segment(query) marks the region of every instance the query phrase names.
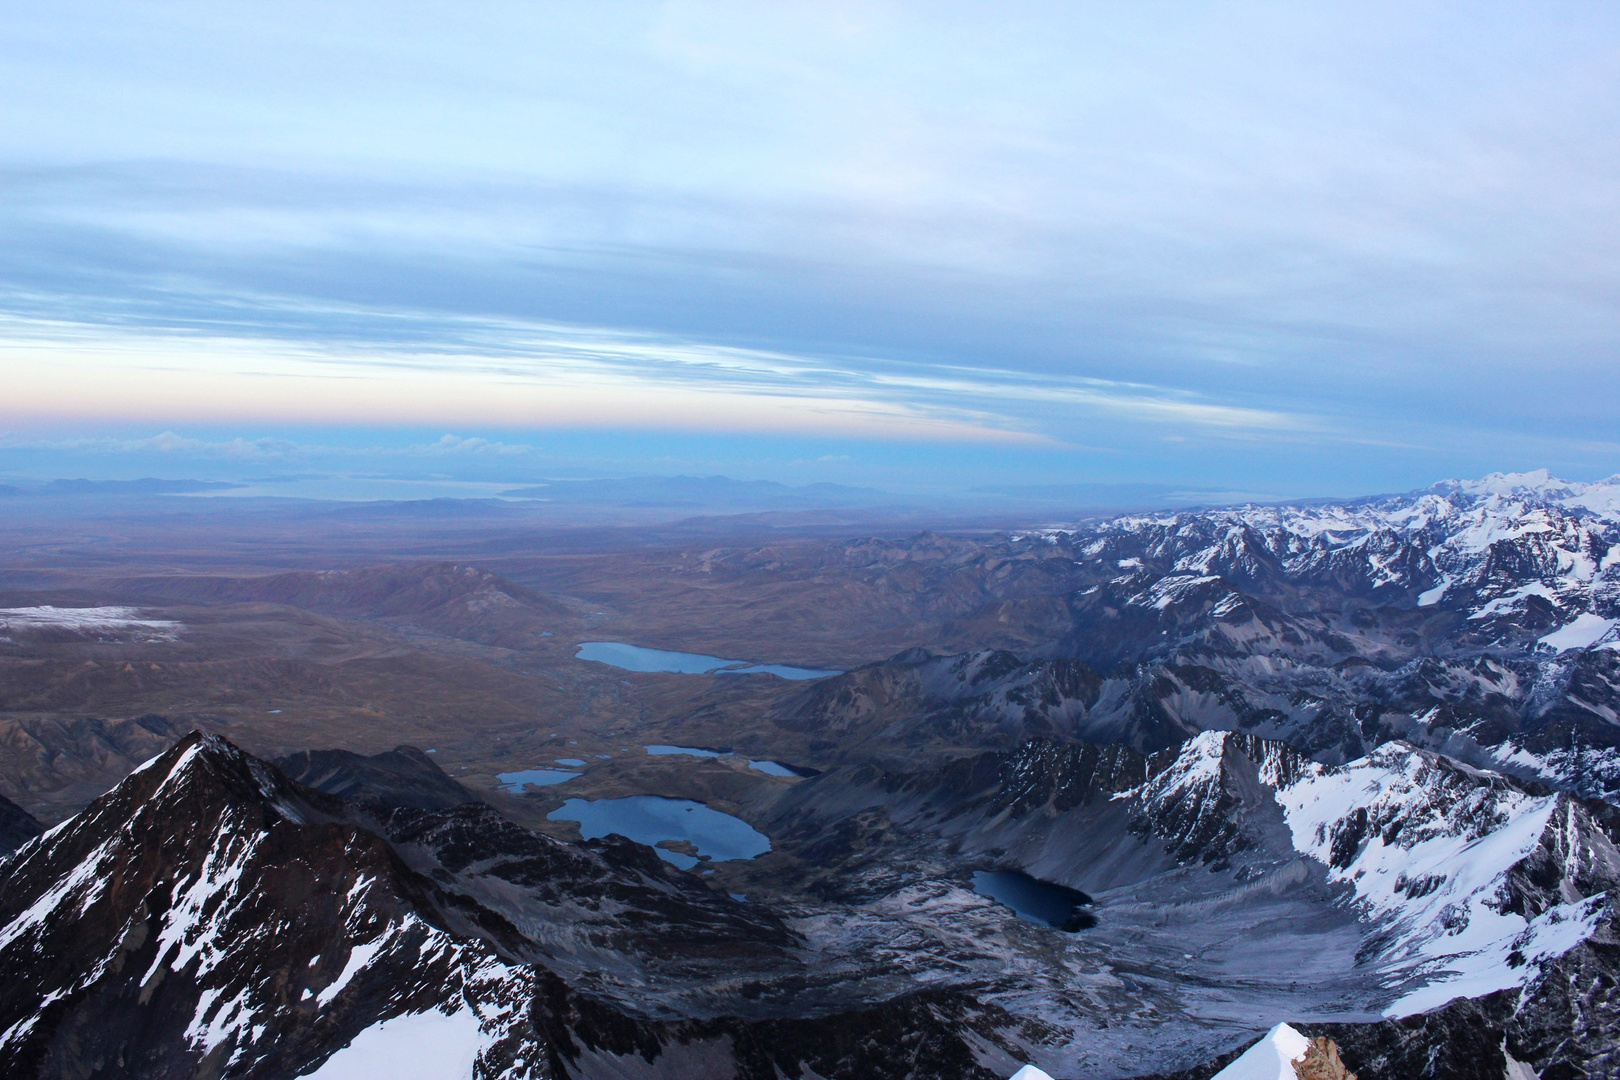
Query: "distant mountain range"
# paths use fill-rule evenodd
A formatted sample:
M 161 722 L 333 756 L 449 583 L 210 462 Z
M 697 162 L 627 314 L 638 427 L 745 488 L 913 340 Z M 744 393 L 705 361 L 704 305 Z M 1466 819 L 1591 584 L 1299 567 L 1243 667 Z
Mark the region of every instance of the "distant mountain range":
M 502 497 L 577 504 L 609 503 L 636 506 L 702 509 L 797 509 L 859 507 L 884 505 L 907 501 L 875 489 L 823 483 L 795 487 L 764 480 L 743 481 L 723 476 L 649 476 L 619 479 L 569 480 L 509 489 L 500 493 Z
M 91 480 L 81 479 L 53 479 L 35 486 L 0 485 L 0 497 L 27 497 L 142 496 L 164 494 L 192 494 L 236 489 L 246 486 L 240 483 L 186 479 L 177 480 L 146 478 L 131 480 Z
M 899 494 L 874 488 L 827 483 L 794 486 L 773 481 L 675 475 L 596 479 L 568 479 L 511 487 L 493 493 L 500 499 L 553 504 L 569 508 L 613 507 L 698 513 L 735 513 L 832 509 L 953 509 L 959 512 L 1039 512 L 1059 514 L 1219 505 L 1265 497 L 1222 489 L 1196 489 L 1164 484 L 1104 484 L 1096 483 L 995 486 L 926 494 Z M 215 493 L 248 489 L 252 483 L 150 478 L 136 480 L 102 481 L 62 478 L 35 485 L 0 485 L 0 497 L 108 497 Z M 321 477 L 278 478 L 289 481 L 283 488 L 265 485 L 265 497 L 309 497 L 297 481 L 314 482 L 319 490 Z M 386 498 L 391 504 L 411 500 L 411 483 L 399 480 Z M 419 496 L 424 501 L 443 500 L 445 493 Z M 327 501 L 344 502 L 342 496 L 314 495 Z

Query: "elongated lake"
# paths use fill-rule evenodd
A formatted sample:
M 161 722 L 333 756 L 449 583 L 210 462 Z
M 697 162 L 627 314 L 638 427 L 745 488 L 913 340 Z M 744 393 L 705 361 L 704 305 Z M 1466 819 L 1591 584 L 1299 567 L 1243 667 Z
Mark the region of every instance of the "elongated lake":
M 497 774 L 498 785 L 504 790 L 512 794 L 523 794 L 526 786 L 550 786 L 578 777 L 580 772 L 543 768 L 517 771 Z
M 690 747 L 666 744 L 645 745 L 646 752 L 653 756 L 684 755 L 705 758 L 717 758 L 733 756 L 733 751 L 727 748 Z M 747 764 L 750 768 L 768 775 L 787 778 L 799 778 L 818 775 L 818 770 L 790 765 L 767 759 L 749 759 Z
M 836 670 L 813 669 L 774 664 L 762 664 L 698 654 L 648 648 L 620 642 L 584 642 L 579 647 L 575 657 L 584 660 L 598 662 L 625 670 L 647 673 L 722 674 L 768 673 L 788 680 L 807 680 L 843 674 Z
M 615 833 L 655 848 L 658 856 L 687 870 L 703 861 L 689 854 L 656 847 L 662 841 L 689 841 L 698 853 L 713 861 L 753 858 L 772 849 L 769 839 L 740 819 L 691 800 L 646 795 L 595 800 L 572 798 L 548 815 L 549 819 L 579 822 L 582 837 L 592 839 Z

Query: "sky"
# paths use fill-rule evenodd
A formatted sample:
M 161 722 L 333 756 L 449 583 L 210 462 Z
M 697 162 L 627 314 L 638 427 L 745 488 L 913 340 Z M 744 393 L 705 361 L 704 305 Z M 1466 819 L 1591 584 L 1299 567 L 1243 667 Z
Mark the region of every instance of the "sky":
M 1404 490 L 1442 478 L 1544 467 L 1574 480 L 1620 473 L 1620 8 L 1605 3 L 976 3 L 440 2 L 282 1 L 274 5 L 9 0 L 0 44 L 0 477 L 381 475 L 502 483 L 550 477 L 714 473 L 795 483 L 833 481 L 921 492 L 1000 483 L 1169 483 L 1301 496 Z

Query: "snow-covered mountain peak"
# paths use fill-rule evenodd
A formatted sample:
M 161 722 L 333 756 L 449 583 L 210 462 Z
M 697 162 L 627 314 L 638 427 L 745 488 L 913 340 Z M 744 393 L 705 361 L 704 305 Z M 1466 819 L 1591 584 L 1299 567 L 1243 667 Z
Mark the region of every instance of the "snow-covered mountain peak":
M 1546 468 L 1520 473 L 1494 473 L 1476 480 L 1446 480 L 1428 489 L 1439 494 L 1495 503 L 1499 506 L 1520 505 L 1554 505 L 1573 510 L 1583 510 L 1609 521 L 1620 520 L 1620 475 L 1592 482 L 1567 481 L 1553 476 Z
M 1225 583 L 1247 591 L 1327 587 L 1397 603 L 1462 611 L 1481 624 L 1467 629 L 1498 640 L 1514 639 L 1516 649 L 1534 651 L 1538 643 L 1553 651 L 1599 644 L 1620 617 L 1620 481 L 1568 482 L 1542 471 L 1493 475 L 1474 481 L 1445 481 L 1424 491 L 1326 504 L 1249 505 L 1191 513 L 1128 515 L 1100 522 L 1087 533 L 1067 533 L 1084 559 L 1109 569 L 1112 582 L 1130 587 L 1127 605 L 1161 608 L 1187 588 Z M 1585 621 L 1570 633 L 1548 639 L 1585 616 Z M 1507 618 L 1518 630 L 1496 630 Z
M 1303 1063 L 1311 1047 L 1310 1040 L 1287 1023 L 1275 1025 L 1262 1039 L 1215 1075 L 1211 1080 L 1296 1080 L 1299 1074 L 1295 1067 L 1296 1063 Z

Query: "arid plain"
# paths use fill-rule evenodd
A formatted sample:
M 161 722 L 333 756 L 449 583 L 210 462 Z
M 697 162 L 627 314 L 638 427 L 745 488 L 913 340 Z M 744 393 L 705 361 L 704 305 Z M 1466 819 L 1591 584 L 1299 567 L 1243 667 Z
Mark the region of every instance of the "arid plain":
M 132 768 L 193 728 L 218 733 L 263 756 L 334 747 L 372 754 L 406 743 L 429 751 L 457 779 L 529 825 L 568 830 L 544 816 L 562 800 L 561 787 L 510 795 L 496 776 L 574 758 L 590 762 L 568 796 L 647 793 L 697 798 L 731 810 L 749 789 L 793 781 L 762 776 L 740 760 L 649 756 L 645 744 L 713 746 L 814 768 L 834 749 L 769 719 L 803 685 L 768 674 L 670 674 L 627 671 L 575 657 L 581 641 L 615 641 L 756 662 L 844 670 L 923 646 L 946 651 L 1027 645 L 1056 636 L 1065 618 L 1060 570 L 1032 559 L 992 567 L 970 538 L 985 531 L 976 521 L 933 532 L 913 515 L 758 514 L 613 523 L 504 504 L 255 505 L 172 498 L 78 500 L 0 522 L 0 608 L 123 608 L 127 622 L 12 628 L 0 643 L 0 791 L 50 823 L 73 812 Z

